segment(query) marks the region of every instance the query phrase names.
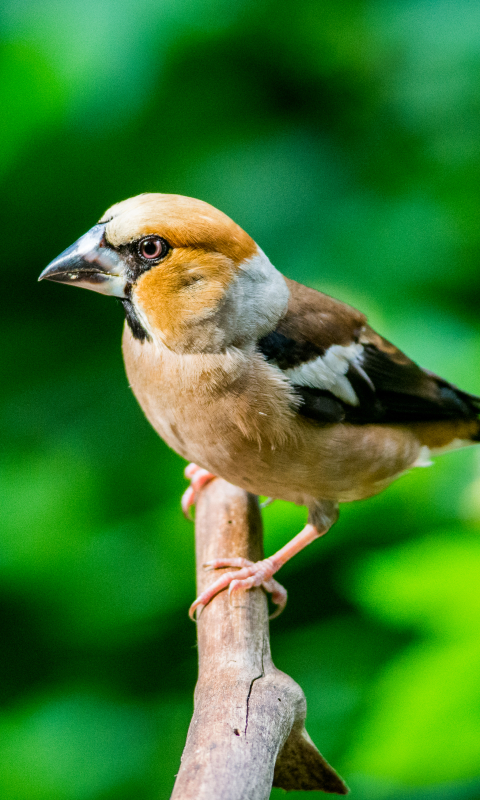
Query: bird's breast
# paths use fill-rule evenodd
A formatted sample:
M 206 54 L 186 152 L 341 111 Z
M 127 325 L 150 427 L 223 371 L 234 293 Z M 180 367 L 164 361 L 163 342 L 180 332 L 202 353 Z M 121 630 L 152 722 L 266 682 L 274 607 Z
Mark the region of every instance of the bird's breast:
M 133 392 L 151 424 L 167 443 L 183 457 L 209 467 L 223 467 L 223 476 L 229 465 L 245 458 L 245 452 L 275 451 L 294 435 L 294 399 L 287 381 L 266 363 L 259 353 L 232 348 L 226 352 L 209 354 L 177 354 L 155 341 L 140 342 L 134 339 L 126 326 L 123 339 L 123 352 L 127 375 Z
M 148 420 L 168 445 L 183 457 L 252 492 L 306 504 L 312 498 L 351 500 L 374 495 L 415 462 L 420 448 L 419 438 L 403 426 L 338 424 L 321 426 L 313 424 L 296 413 L 294 396 L 285 378 L 258 354 L 236 350 L 220 354 L 179 355 L 155 342 L 138 342 L 126 327 L 123 342 L 124 361 L 130 385 Z

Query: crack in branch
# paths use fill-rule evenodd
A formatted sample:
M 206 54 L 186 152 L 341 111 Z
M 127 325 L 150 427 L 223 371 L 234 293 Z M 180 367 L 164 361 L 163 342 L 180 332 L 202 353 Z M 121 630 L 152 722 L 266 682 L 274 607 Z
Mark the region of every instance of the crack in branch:
M 262 662 L 261 667 L 262 671 L 261 674 L 253 678 L 250 685 L 246 701 L 246 721 L 244 733 L 245 737 L 247 733 L 249 712 L 249 704 L 250 698 L 252 691 L 254 682 L 264 677 L 265 674 L 264 667 L 265 637 L 262 643 L 262 656 L 261 660 Z
M 264 677 L 263 670 L 262 673 L 252 679 L 249 689 L 246 701 L 246 721 L 244 734 L 246 738 L 248 724 L 249 710 L 249 702 L 254 682 Z

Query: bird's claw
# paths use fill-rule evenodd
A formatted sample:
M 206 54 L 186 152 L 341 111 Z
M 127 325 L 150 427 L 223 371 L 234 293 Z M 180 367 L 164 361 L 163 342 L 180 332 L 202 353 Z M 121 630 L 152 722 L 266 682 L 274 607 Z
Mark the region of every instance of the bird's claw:
M 191 481 L 191 485 L 187 489 L 182 496 L 181 501 L 182 511 L 187 519 L 192 520 L 191 509 L 197 501 L 199 492 L 205 485 L 216 477 L 216 476 L 204 469 L 191 462 L 185 469 L 184 473 L 185 477 Z
M 195 611 L 197 611 L 197 619 L 205 605 L 220 592 L 228 587 L 228 592 L 230 599 L 233 593 L 242 589 L 247 590 L 254 587 L 261 586 L 272 595 L 272 601 L 278 606 L 270 618 L 278 616 L 283 610 L 287 601 L 287 593 L 283 586 L 274 579 L 273 575 L 276 570 L 274 564 L 270 559 L 254 562 L 241 558 L 219 559 L 208 562 L 203 565 L 206 570 L 213 570 L 228 567 L 238 568 L 239 572 L 229 571 L 223 574 L 198 596 L 189 609 L 189 615 L 191 619 L 195 619 Z

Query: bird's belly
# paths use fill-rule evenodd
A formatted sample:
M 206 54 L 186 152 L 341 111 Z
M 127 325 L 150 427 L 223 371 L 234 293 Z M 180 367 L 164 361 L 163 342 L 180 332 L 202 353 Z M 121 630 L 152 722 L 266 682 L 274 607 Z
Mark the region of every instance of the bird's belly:
M 298 418 L 292 435 L 283 443 L 273 444 L 267 440 L 247 438 L 228 418 L 222 417 L 221 410 L 213 408 L 200 412 L 194 422 L 170 418 L 168 414 L 157 415 L 150 420 L 159 434 L 176 452 L 211 472 L 252 493 L 282 499 L 300 504 L 309 504 L 312 499 L 329 499 L 345 502 L 369 497 L 381 491 L 403 472 L 413 465 L 420 451 L 420 444 L 417 438 L 399 426 L 360 426 L 348 425 L 316 426 Z
M 376 494 L 416 461 L 421 447 L 419 437 L 405 426 L 336 424 L 321 426 L 304 419 L 291 409 L 291 402 L 282 382 L 273 383 L 262 361 L 256 373 L 245 379 L 241 370 L 237 370 L 236 382 L 222 383 L 220 391 L 203 377 L 193 380 L 191 370 L 186 381 L 184 363 L 173 355 L 158 354 L 152 346 L 140 345 L 128 337 L 124 344 L 124 357 L 130 384 L 148 420 L 167 444 L 184 458 L 253 493 L 309 504 L 312 499 L 355 500 Z

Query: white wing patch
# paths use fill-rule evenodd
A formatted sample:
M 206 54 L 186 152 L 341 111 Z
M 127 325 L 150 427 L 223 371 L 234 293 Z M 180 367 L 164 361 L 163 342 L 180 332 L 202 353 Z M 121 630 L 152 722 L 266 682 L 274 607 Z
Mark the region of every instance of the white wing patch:
M 355 406 L 359 404 L 358 398 L 346 376 L 350 364 L 362 354 L 363 348 L 362 344 L 353 343 L 347 346 L 333 345 L 326 351 L 324 355 L 295 367 L 283 370 L 284 374 L 296 385 L 327 390 L 348 404 Z

